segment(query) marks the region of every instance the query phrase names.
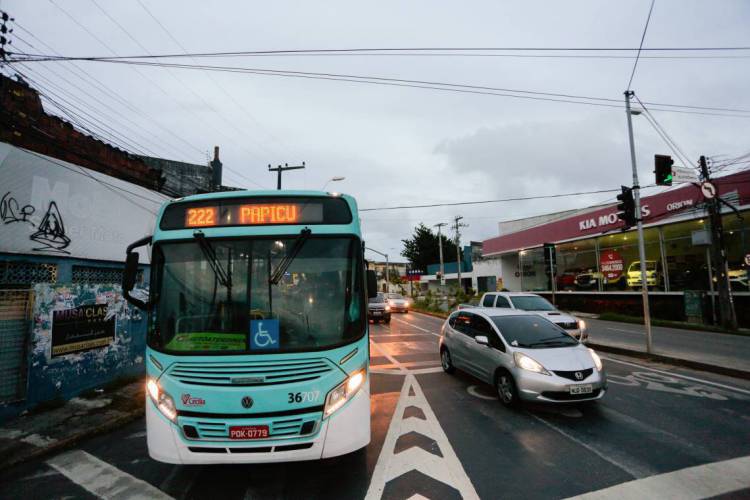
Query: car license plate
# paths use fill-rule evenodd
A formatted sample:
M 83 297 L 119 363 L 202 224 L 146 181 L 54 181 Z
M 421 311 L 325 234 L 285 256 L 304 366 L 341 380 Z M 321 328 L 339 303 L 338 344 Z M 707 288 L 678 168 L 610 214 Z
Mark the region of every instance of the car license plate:
M 591 384 L 584 385 L 577 385 L 569 386 L 569 391 L 571 395 L 585 394 L 589 394 L 593 392 L 593 388 Z
M 230 427 L 230 439 L 242 440 L 263 439 L 269 437 L 269 427 L 266 425 L 253 425 L 251 426 L 234 426 Z

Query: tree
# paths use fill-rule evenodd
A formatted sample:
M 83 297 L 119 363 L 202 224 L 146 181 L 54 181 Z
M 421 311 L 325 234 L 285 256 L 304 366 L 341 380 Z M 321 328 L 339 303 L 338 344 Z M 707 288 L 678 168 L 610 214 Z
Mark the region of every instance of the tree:
M 413 236 L 409 239 L 402 240 L 405 249 L 400 253 L 403 257 L 407 258 L 411 265 L 412 269 L 416 269 L 426 272 L 428 264 L 436 264 L 440 262 L 439 256 L 438 235 L 421 222 L 414 230 Z M 456 258 L 456 246 L 454 242 L 448 239 L 442 233 L 444 262 L 454 262 Z

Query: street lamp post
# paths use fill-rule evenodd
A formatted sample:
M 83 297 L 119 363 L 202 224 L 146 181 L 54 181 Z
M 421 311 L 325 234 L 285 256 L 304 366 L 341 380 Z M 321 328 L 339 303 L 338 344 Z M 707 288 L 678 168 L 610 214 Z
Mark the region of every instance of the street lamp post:
M 640 262 L 641 282 L 644 321 L 646 333 L 646 348 L 649 355 L 652 351 L 652 336 L 648 292 L 645 248 L 641 208 L 640 207 L 640 188 L 638 178 L 634 142 L 631 113 L 638 114 L 641 113 L 631 111 L 630 100 L 634 93 L 632 90 L 625 90 L 625 100 L 631 158 L 635 212 L 637 221 L 638 245 Z
M 384 253 L 369 247 L 365 247 L 366 249 L 385 257 L 386 262 L 385 271 L 385 276 L 386 290 L 388 291 L 389 287 L 388 286 L 388 275 L 389 261 L 389 257 L 387 253 Z
M 330 182 L 337 182 L 345 180 L 345 177 L 343 176 L 337 176 L 330 178 L 323 186 L 323 187 L 319 190 L 324 191 L 327 186 Z
M 443 252 L 442 241 L 441 228 L 447 225 L 447 223 L 440 223 L 433 226 L 438 228 L 439 253 L 440 271 L 440 283 L 442 287 L 445 283 L 444 265 Z

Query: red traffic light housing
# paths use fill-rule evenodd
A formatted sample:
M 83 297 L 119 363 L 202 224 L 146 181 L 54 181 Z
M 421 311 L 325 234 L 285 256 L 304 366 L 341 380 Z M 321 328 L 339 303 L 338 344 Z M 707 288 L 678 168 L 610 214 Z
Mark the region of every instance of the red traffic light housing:
M 654 169 L 656 185 L 671 186 L 673 179 L 673 172 L 672 168 L 674 164 L 674 161 L 670 155 L 657 155 L 655 157 L 655 171 Z
M 638 219 L 635 212 L 635 203 L 632 188 L 625 186 L 621 186 L 622 193 L 616 197 L 619 202 L 617 206 L 618 211 L 617 216 L 620 220 L 623 220 L 624 224 L 623 231 L 637 224 Z

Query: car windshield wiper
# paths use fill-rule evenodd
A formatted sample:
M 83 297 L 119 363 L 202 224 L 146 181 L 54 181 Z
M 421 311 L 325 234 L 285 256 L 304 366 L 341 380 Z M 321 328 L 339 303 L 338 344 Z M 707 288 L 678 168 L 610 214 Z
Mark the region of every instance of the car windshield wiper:
M 220 283 L 228 289 L 230 289 L 232 285 L 231 274 L 226 272 L 220 261 L 217 258 L 214 248 L 206 238 L 204 233 L 199 230 L 193 233 L 193 236 L 196 240 L 202 252 L 215 274 Z
M 279 282 L 290 265 L 300 251 L 311 234 L 311 230 L 308 228 L 304 228 L 296 238 L 292 247 L 288 254 L 285 255 L 279 263 L 274 271 L 269 278 L 269 283 L 275 285 Z

